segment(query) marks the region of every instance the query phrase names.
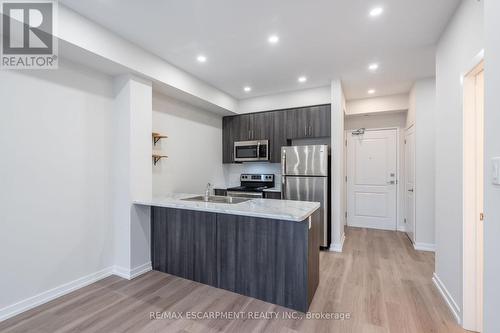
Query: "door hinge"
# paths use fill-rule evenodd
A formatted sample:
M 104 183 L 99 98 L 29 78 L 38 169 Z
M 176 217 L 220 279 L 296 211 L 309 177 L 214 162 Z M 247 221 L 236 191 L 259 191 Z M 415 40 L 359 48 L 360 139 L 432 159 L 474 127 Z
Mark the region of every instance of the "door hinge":
M 345 212 L 345 218 L 347 218 L 348 214 L 349 213 Z
M 404 143 L 405 145 L 407 142 L 405 138 Z
M 406 225 L 407 221 L 406 218 L 404 218 L 404 222 Z
M 483 221 L 484 219 L 484 213 L 480 213 L 480 221 Z
M 345 176 L 345 182 L 349 181 L 347 180 L 347 176 Z
M 345 146 L 349 145 L 348 144 L 346 139 L 345 142 Z

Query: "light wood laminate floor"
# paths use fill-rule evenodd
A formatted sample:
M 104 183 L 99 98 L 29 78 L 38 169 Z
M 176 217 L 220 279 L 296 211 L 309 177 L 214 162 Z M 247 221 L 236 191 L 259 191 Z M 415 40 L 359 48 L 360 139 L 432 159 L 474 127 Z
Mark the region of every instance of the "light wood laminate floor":
M 346 228 L 347 237 L 343 253 L 322 252 L 320 259 L 320 284 L 310 308 L 311 312 L 335 312 L 350 313 L 350 320 L 333 320 L 281 319 L 282 315 L 290 310 L 258 300 L 154 271 L 143 275 L 131 281 L 112 276 L 0 323 L 0 332 L 218 332 L 406 332 L 465 332 L 457 325 L 431 280 L 434 267 L 434 253 L 414 251 L 404 233 L 353 228 Z M 258 319 L 186 319 L 187 312 L 197 311 L 229 311 L 251 313 L 269 312 L 277 314 L 281 318 L 272 320 Z M 150 319 L 150 312 L 181 312 L 183 319 Z

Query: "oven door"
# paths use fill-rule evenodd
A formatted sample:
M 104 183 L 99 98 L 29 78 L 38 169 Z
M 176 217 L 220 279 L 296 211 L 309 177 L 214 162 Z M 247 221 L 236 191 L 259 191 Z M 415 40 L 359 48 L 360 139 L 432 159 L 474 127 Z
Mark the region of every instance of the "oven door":
M 234 161 L 237 162 L 263 161 L 269 160 L 268 140 L 261 140 L 257 141 L 242 141 L 234 143 Z
M 232 197 L 252 198 L 263 198 L 263 192 L 253 192 L 235 191 L 227 191 L 227 196 Z

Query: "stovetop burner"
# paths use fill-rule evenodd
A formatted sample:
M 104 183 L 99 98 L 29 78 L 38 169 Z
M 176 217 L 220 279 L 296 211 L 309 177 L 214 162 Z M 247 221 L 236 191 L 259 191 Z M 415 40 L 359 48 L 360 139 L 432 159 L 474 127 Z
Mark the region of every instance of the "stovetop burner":
M 254 192 L 263 192 L 265 189 L 274 187 L 275 182 L 274 181 L 274 174 L 242 174 L 240 177 L 240 186 L 226 189 L 229 191 Z

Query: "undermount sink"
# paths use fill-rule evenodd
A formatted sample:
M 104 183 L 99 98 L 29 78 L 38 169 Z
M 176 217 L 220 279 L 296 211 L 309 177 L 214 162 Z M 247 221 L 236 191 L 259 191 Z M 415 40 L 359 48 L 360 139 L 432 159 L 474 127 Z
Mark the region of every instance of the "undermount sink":
M 253 199 L 247 198 L 236 197 L 222 196 L 207 196 L 209 197 L 201 196 L 196 196 L 194 197 L 186 198 L 181 200 L 188 201 L 193 201 L 204 202 L 217 203 L 232 204 L 236 204 L 248 201 Z

